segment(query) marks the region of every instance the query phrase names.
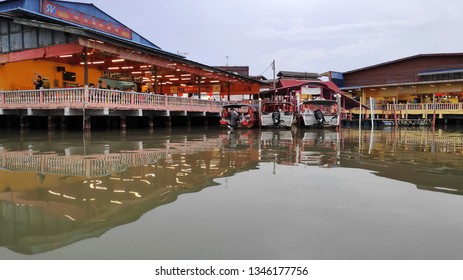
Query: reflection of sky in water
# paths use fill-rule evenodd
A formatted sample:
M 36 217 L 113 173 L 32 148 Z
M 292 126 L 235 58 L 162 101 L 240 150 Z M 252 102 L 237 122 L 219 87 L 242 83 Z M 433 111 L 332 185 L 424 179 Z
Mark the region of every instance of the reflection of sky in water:
M 5 248 L 0 248 L 0 259 L 30 258 L 38 259 L 265 259 L 463 259 L 463 227 L 459 213 L 463 211 L 463 196 L 450 193 L 461 193 L 461 169 L 459 152 L 423 152 L 428 146 L 421 144 L 405 144 L 403 139 L 394 144 L 388 136 L 390 132 L 379 133 L 373 146 L 367 141 L 361 145 L 354 141 L 359 136 L 350 131 L 345 131 L 344 142 L 327 134 L 308 139 L 305 145 L 297 144 L 298 151 L 280 135 L 277 142 L 273 137 L 259 141 L 249 135 L 239 134 L 229 142 L 225 141 L 222 153 L 214 147 L 213 157 L 224 158 L 228 157 L 236 163 L 239 155 L 248 154 L 251 146 L 262 159 L 257 169 L 247 170 L 241 166 L 239 172 L 229 177 L 212 178 L 218 185 L 201 189 L 197 192 L 181 194 L 173 201 L 141 214 L 140 220 L 115 226 L 97 238 L 93 236 L 51 251 L 30 256 L 17 254 Z M 329 162 L 323 165 L 297 163 L 297 155 L 301 155 L 304 148 L 310 155 Z M 436 177 L 449 179 L 438 186 L 431 180 Z M 455 187 L 459 192 L 438 190 L 439 186 Z M 175 157 L 165 161 L 176 165 L 184 159 Z M 439 144 L 447 150 L 452 146 Z M 366 132 L 365 139 L 371 139 Z

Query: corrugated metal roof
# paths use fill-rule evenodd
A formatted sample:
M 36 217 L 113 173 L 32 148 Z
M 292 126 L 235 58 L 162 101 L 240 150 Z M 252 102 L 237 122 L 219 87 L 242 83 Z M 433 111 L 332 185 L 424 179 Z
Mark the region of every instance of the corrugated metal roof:
M 34 0 L 10 0 L 6 1 L 0 2 L 0 15 L 14 18 L 22 16 L 22 17 L 39 18 L 50 20 L 57 22 L 64 23 L 71 26 L 75 26 L 93 32 L 102 34 L 109 37 L 117 38 L 124 41 L 142 45 L 162 50 L 159 46 L 153 43 L 120 22 L 92 4 L 64 1 L 58 1 L 48 0 L 49 2 L 99 19 L 117 24 L 131 30 L 132 34 L 132 38 L 131 39 L 119 37 L 115 35 L 71 21 L 67 21 L 58 17 L 52 17 L 40 11 L 40 1 Z
M 420 54 L 407 57 L 382 63 L 377 64 L 357 69 L 345 72 L 342 73 L 344 74 L 348 74 L 352 73 L 366 70 L 382 66 L 399 62 L 418 58 L 423 57 L 429 57 L 458 56 L 463 56 L 463 53 L 437 53 L 433 54 Z

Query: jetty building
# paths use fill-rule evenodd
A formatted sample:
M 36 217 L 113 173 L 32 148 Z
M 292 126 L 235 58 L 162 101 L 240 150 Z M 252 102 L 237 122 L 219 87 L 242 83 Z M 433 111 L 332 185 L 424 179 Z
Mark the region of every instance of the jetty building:
M 437 120 L 447 123 L 449 121 L 460 124 L 463 119 L 463 53 L 436 53 L 434 54 L 420 54 L 357 69 L 345 72 L 338 72 L 332 71 L 321 74 L 326 76 L 342 90 L 349 93 L 354 98 L 372 109 L 374 114 L 381 115 L 389 115 L 396 111 L 397 117 L 405 119 L 429 118 L 435 113 Z M 368 117 L 370 112 L 364 110 Z M 373 103 L 369 102 L 372 98 Z
M 220 113 L 221 101 L 233 99 L 233 96 L 248 97 L 259 93 L 262 82 L 256 79 L 190 60 L 184 56 L 164 50 L 138 33 L 92 4 L 66 1 L 42 0 L 9 0 L 0 2 L 0 118 L 7 116 L 21 117 L 38 115 L 51 117 L 81 115 L 85 112 L 85 117 L 98 116 L 168 116 L 176 115 L 188 116 L 193 114 L 203 116 Z M 40 77 L 42 81 L 37 89 L 35 81 Z

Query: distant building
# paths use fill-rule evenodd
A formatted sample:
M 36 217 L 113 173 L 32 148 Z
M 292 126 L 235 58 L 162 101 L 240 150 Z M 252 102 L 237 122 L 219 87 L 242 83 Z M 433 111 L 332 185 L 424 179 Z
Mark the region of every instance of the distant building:
M 366 104 L 369 97 L 375 98 L 376 104 L 381 104 L 392 103 L 394 100 L 399 103 L 432 103 L 433 96 L 436 98 L 435 102 L 444 103 L 456 103 L 463 102 L 463 53 L 440 53 L 436 54 L 420 54 L 341 73 L 337 72 L 329 72 L 330 80 L 339 86 L 342 90 L 351 92 L 354 97 L 361 99 L 363 104 Z
M 235 74 L 243 76 L 249 77 L 249 66 L 214 66 L 214 67 L 219 69 L 225 71 Z
M 320 74 L 316 73 L 306 72 L 299 72 L 285 71 L 282 71 L 278 72 L 277 76 L 279 79 L 283 79 L 302 80 L 319 80 L 320 76 L 321 78 Z

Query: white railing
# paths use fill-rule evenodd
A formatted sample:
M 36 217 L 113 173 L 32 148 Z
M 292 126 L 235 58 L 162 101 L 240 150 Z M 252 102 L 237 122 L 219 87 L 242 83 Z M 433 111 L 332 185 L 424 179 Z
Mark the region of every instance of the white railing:
M 223 106 L 223 102 L 219 101 L 212 101 L 155 94 L 131 92 L 112 90 L 89 88 L 87 96 L 84 88 L 70 88 L 68 89 L 54 89 L 32 90 L 10 91 L 0 91 L 0 105 L 8 105 L 10 109 L 13 107 L 18 109 L 30 107 L 30 105 L 43 105 L 39 107 L 46 108 L 46 104 L 67 104 L 65 106 L 81 108 L 83 104 L 98 106 L 101 105 L 101 108 L 113 107 L 129 109 L 131 108 L 138 109 L 156 109 L 156 107 L 173 110 L 177 108 L 182 110 L 195 109 L 195 110 L 202 109 L 206 111 L 217 111 Z
M 378 111 L 399 111 L 403 112 L 424 111 L 432 111 L 435 105 L 436 110 L 445 111 L 463 111 L 463 103 L 435 103 L 437 104 L 429 103 L 411 103 L 407 104 L 395 104 L 395 108 L 393 104 L 375 105 L 373 110 Z M 370 109 L 363 109 L 362 107 L 362 111 L 370 111 Z M 359 107 L 351 109 L 354 110 L 360 110 Z

